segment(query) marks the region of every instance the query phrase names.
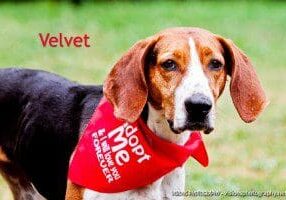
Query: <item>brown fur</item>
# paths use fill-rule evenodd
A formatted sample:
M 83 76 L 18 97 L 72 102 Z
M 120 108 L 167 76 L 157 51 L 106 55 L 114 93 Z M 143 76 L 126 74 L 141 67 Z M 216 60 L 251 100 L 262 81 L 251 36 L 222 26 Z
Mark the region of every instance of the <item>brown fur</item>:
M 227 66 L 225 66 L 225 59 L 223 55 L 224 51 L 219 42 L 215 37 L 215 35 L 207 33 L 203 34 L 200 34 L 195 36 L 195 40 L 202 65 L 204 73 L 205 73 L 209 80 L 210 84 L 209 84 L 213 94 L 215 102 L 216 101 L 222 93 L 224 89 L 226 81 L 227 71 Z M 223 64 L 224 68 L 223 70 L 215 71 L 211 71 L 208 67 L 209 64 L 212 58 L 220 61 Z
M 174 111 L 174 91 L 179 84 L 187 70 L 188 65 L 190 61 L 189 37 L 193 37 L 200 57 L 204 72 L 208 78 L 213 95 L 216 101 L 223 91 L 225 86 L 227 74 L 231 76 L 230 90 L 233 102 L 241 118 L 246 122 L 250 122 L 256 119 L 267 103 L 266 97 L 255 72 L 248 58 L 230 41 L 199 28 L 171 28 L 163 31 L 152 37 L 137 42 L 115 65 L 108 76 L 104 86 L 104 91 L 105 95 L 114 107 L 116 116 L 131 122 L 137 119 L 140 115 L 148 99 L 155 109 L 164 109 L 164 114 L 166 119 L 173 119 Z M 81 199 L 84 190 L 81 187 L 69 184 L 67 192 L 67 199 Z M 161 68 L 161 64 L 168 59 L 174 60 L 178 66 L 178 70 L 174 71 L 167 71 Z M 224 65 L 222 70 L 216 71 L 211 71 L 208 66 L 211 59 L 217 59 Z
M 154 51 L 156 55 L 156 62 L 148 66 L 147 73 L 147 78 L 149 93 L 149 100 L 153 106 L 157 109 L 161 109 L 165 110 L 165 116 L 169 119 L 173 119 L 174 109 L 174 92 L 184 75 L 187 70 L 187 66 L 189 61 L 189 50 L 188 45 L 185 37 L 178 39 L 178 36 L 173 35 L 168 37 L 162 37 L 162 39 L 155 44 Z M 173 60 L 177 63 L 179 70 L 177 71 L 166 71 L 160 66 L 169 59 Z M 173 40 L 176 40 L 176 43 L 174 44 Z
M 122 119 L 132 122 L 136 120 L 140 115 L 147 100 L 147 94 L 148 92 L 144 72 L 144 68 L 146 55 L 148 51 L 157 40 L 157 37 L 152 37 L 138 42 L 116 63 L 109 75 L 105 83 L 104 88 L 104 93 L 108 100 L 113 104 L 115 112 L 115 116 Z
M 0 162 L 9 162 L 9 160 L 7 156 L 3 150 L 1 146 L 0 147 Z
M 227 59 L 231 67 L 229 71 L 229 75 L 231 76 L 230 90 L 232 99 L 237 110 L 241 118 L 246 122 L 250 122 L 254 121 L 257 117 L 267 105 L 269 103 L 266 98 L 265 94 L 255 71 L 250 60 L 231 40 L 227 40 L 219 36 L 218 39 L 222 44 L 226 52 Z
M 66 199 L 69 200 L 81 200 L 83 196 L 84 191 L 84 187 L 83 189 L 82 187 L 72 183 L 69 181 L 68 180 L 67 186 L 67 190 L 68 192 L 66 194 Z
M 231 77 L 231 95 L 235 106 L 241 118 L 246 122 L 250 122 L 254 120 L 267 104 L 266 97 L 254 69 L 249 60 L 233 43 L 222 38 L 205 30 L 197 28 L 173 28 L 161 32 L 154 36 L 138 42 L 117 62 L 106 80 L 104 90 L 106 97 L 114 104 L 116 116 L 131 122 L 138 118 L 148 98 L 152 105 L 157 109 L 164 109 L 166 119 L 173 119 L 174 111 L 174 92 L 183 77 L 189 62 L 190 54 L 188 44 L 188 38 L 192 37 L 195 41 L 204 71 L 210 82 L 210 86 L 216 101 L 222 93 L 225 87 L 227 72 Z M 160 67 L 161 63 L 167 59 L 171 59 L 177 62 L 180 70 L 168 72 Z M 215 58 L 224 64 L 224 70 L 216 71 L 209 70 L 208 65 L 210 60 Z M 155 53 L 155 63 L 149 63 L 147 54 Z

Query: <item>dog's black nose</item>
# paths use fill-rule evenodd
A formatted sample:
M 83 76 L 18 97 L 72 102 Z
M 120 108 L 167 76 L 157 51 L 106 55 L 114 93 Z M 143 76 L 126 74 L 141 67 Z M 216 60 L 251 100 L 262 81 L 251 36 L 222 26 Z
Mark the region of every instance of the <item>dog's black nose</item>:
M 196 118 L 204 117 L 210 112 L 212 105 L 212 104 L 211 100 L 207 97 L 205 95 L 198 93 L 199 94 L 195 94 L 188 98 L 185 102 L 185 108 L 189 115 Z

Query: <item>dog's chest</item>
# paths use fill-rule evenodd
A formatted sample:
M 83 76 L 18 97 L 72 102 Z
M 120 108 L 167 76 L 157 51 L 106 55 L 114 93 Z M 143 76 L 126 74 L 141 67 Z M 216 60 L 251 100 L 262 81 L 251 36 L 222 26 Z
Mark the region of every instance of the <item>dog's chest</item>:
M 179 167 L 181 168 L 177 168 L 168 174 L 151 184 L 142 188 L 118 193 L 109 194 L 96 192 L 91 190 L 85 189 L 83 195 L 83 200 L 134 200 L 155 200 L 172 199 L 176 198 L 172 194 L 177 191 L 184 191 L 185 179 L 185 172 L 184 167 Z
M 151 184 L 139 189 L 129 190 L 124 192 L 116 193 L 101 193 L 91 190 L 85 189 L 83 193 L 83 200 L 152 200 L 183 199 L 172 195 L 177 191 L 184 191 L 185 183 L 185 169 L 184 165 L 175 169 L 169 173 Z M 149 128 L 156 134 L 160 137 L 172 142 L 176 143 L 181 145 L 185 143 L 189 137 L 189 133 L 186 132 L 179 135 L 174 134 L 170 129 L 166 120 L 162 116 L 160 112 L 155 110 L 149 104 L 149 113 L 147 123 Z

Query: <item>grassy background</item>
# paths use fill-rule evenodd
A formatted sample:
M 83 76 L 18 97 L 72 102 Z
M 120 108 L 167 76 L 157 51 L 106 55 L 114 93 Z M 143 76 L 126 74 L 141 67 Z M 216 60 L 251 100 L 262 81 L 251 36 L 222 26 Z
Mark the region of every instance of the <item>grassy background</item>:
M 217 128 L 213 134 L 204 137 L 208 148 L 210 159 L 210 167 L 202 168 L 194 161 L 190 161 L 186 183 L 189 190 L 230 190 L 286 191 L 286 161 L 285 157 L 286 147 L 286 93 L 284 88 L 286 84 L 286 53 L 285 49 L 286 39 L 286 3 L 262 1 L 254 2 L 241 1 L 235 2 L 161 2 L 143 2 L 137 3 L 123 2 L 88 4 L 76 7 L 66 3 L 56 3 L 0 4 L 0 66 L 19 66 L 37 68 L 54 72 L 82 83 L 101 83 L 112 65 L 135 41 L 153 34 L 161 29 L 173 26 L 198 26 L 232 39 L 239 46 L 250 56 L 257 70 L 271 103 L 262 116 L 254 124 L 244 124 L 239 118 L 233 107 L 228 90 L 223 96 L 218 106 Z M 70 35 L 88 33 L 91 38 L 92 48 L 42 48 L 37 34 L 46 32 L 55 33 L 62 32 Z M 0 178 L 0 199 L 10 199 L 8 188 Z

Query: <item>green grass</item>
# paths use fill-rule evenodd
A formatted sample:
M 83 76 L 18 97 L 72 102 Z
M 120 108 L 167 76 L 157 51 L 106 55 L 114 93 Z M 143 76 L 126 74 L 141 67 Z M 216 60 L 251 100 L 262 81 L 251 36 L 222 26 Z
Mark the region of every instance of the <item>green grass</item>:
M 0 4 L 0 66 L 19 66 L 43 69 L 57 73 L 82 83 L 101 83 L 114 62 L 136 41 L 153 34 L 162 29 L 174 26 L 198 26 L 232 39 L 239 47 L 243 49 L 252 60 L 264 86 L 271 103 L 260 118 L 254 124 L 244 124 L 239 118 L 233 107 L 227 90 L 218 104 L 217 128 L 210 136 L 204 136 L 210 156 L 210 165 L 207 169 L 201 167 L 192 160 L 188 168 L 186 185 L 188 190 L 231 190 L 286 191 L 286 161 L 285 157 L 286 147 L 286 94 L 285 90 L 286 80 L 286 53 L 285 49 L 286 39 L 286 3 L 262 1 L 252 2 L 243 1 L 231 2 L 167 2 L 161 1 L 133 3 L 123 2 L 88 4 L 84 4 L 80 7 L 75 7 L 69 4 L 46 3 L 10 4 Z M 89 33 L 91 40 L 92 48 L 42 48 L 37 35 L 42 32 L 77 34 Z M 7 199 L 7 188 L 0 179 L 0 199 Z

